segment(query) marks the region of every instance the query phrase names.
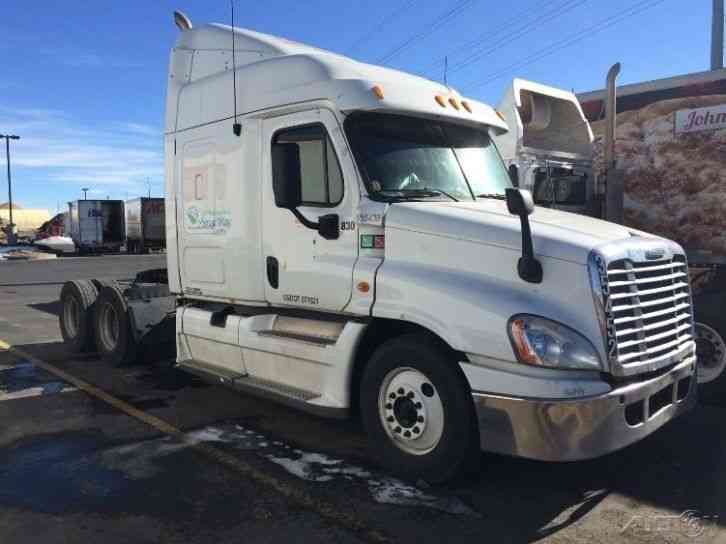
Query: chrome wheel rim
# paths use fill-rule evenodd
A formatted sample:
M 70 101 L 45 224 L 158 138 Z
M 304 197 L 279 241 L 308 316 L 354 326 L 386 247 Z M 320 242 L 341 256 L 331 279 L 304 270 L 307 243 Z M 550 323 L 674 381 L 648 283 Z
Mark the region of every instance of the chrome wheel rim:
M 695 323 L 695 334 L 697 361 L 698 384 L 703 384 L 711 382 L 719 377 L 726 367 L 726 345 L 718 332 L 709 326 L 702 323 Z
M 109 303 L 102 305 L 99 323 L 99 336 L 104 348 L 108 351 L 113 351 L 117 344 L 119 336 L 120 326 L 117 312 L 113 305 Z
M 381 423 L 394 444 L 403 451 L 410 454 L 419 455 L 427 454 L 437 446 L 443 434 L 445 422 L 443 405 L 438 392 L 429 378 L 421 372 L 411 367 L 400 367 L 389 372 L 384 378 L 380 387 L 378 400 Z
M 75 338 L 78 334 L 80 327 L 80 308 L 79 303 L 75 296 L 71 296 L 66 298 L 63 310 L 64 312 L 64 321 L 67 334 L 71 337 Z

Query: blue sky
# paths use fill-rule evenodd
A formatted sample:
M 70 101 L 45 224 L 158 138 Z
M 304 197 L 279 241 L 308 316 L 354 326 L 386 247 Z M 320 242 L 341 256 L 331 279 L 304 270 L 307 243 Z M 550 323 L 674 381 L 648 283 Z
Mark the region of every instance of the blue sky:
M 229 22 L 228 0 L 75 0 L 67 2 L 5 0 L 0 11 L 0 133 L 15 132 L 23 138 L 12 145 L 14 199 L 26 207 L 65 208 L 67 201 L 79 197 L 83 186 L 91 189 L 89 197 L 126 198 L 146 193 L 149 184 L 154 195 L 162 195 L 163 165 L 162 125 L 168 53 L 178 33 L 171 16 L 174 9 L 184 10 L 194 23 Z M 448 84 L 466 94 L 495 105 L 511 77 L 517 76 L 581 92 L 602 87 L 607 68 L 615 61 L 623 62 L 620 83 L 636 82 L 708 69 L 711 0 L 513 0 L 504 3 L 491 0 L 370 0 L 363 2 L 280 0 L 268 3 L 237 1 L 237 25 L 277 35 L 441 80 L 444 56 L 448 56 Z M 4 149 L 0 151 L 0 202 L 6 200 Z

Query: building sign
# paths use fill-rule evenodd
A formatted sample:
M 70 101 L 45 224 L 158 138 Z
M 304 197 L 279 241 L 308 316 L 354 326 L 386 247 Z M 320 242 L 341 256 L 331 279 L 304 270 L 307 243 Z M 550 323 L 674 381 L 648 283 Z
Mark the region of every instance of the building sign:
M 675 134 L 711 130 L 726 129 L 726 104 L 722 104 L 714 106 L 695 109 L 683 110 L 679 110 L 675 112 Z

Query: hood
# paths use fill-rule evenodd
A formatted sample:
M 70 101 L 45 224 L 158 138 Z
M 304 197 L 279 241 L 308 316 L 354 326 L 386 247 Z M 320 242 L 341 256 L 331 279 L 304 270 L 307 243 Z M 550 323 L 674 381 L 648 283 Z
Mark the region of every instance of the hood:
M 484 199 L 474 202 L 409 202 L 392 204 L 385 216 L 385 228 L 410 230 L 436 236 L 446 237 L 478 243 L 521 250 L 521 230 L 519 217 L 509 214 L 504 200 Z M 636 232 L 624 226 L 576 214 L 540 207 L 536 207 L 530 218 L 535 254 L 585 264 L 592 249 L 605 243 L 633 236 Z M 638 231 L 637 235 L 646 235 Z

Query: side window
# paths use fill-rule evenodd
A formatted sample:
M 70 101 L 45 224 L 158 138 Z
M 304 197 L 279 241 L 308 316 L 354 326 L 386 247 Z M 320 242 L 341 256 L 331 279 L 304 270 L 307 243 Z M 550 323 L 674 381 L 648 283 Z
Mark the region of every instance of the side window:
M 304 204 L 316 206 L 334 206 L 342 200 L 343 194 L 343 178 L 340 166 L 331 141 L 323 125 L 311 125 L 282 130 L 276 134 L 272 144 L 296 144 L 299 150 L 302 187 L 302 200 Z

